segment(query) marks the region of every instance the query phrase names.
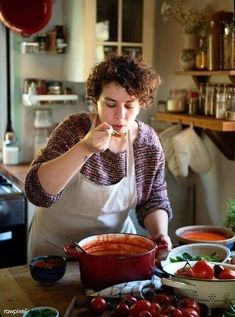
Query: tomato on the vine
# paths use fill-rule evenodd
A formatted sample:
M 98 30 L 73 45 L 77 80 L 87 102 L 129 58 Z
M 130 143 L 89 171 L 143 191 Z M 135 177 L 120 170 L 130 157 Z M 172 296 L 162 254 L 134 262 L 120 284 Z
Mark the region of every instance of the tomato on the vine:
M 203 279 L 213 279 L 214 275 L 214 268 L 213 264 L 209 263 L 208 261 L 200 260 L 196 262 L 193 267 L 193 271 L 195 275 L 196 278 Z
M 101 314 L 107 310 L 107 305 L 106 301 L 103 297 L 99 296 L 95 297 L 91 300 L 90 307 L 92 311 L 98 314 Z

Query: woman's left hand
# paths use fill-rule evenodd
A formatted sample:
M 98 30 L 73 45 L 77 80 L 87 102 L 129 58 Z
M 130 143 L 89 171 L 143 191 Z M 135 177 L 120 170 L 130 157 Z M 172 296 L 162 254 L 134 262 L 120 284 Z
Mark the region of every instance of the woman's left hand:
M 168 252 L 172 249 L 172 243 L 170 237 L 166 234 L 159 234 L 151 238 L 155 241 L 159 248 L 160 249 L 164 250 Z

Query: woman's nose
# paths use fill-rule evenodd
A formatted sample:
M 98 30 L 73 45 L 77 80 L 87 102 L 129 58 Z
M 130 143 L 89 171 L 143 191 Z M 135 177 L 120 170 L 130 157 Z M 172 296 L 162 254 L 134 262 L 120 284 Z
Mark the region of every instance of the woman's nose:
M 125 116 L 125 111 L 126 111 L 124 106 L 118 106 L 115 110 L 115 114 L 114 114 L 116 118 L 120 119 L 118 118 L 124 118 Z

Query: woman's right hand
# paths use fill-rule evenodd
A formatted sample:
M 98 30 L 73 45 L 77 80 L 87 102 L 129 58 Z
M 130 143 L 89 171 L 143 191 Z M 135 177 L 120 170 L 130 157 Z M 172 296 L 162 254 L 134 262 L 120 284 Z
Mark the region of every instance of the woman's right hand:
M 91 153 L 103 152 L 108 148 L 111 140 L 111 135 L 113 131 L 112 126 L 105 122 L 104 122 L 95 128 L 90 130 L 87 134 L 81 141 L 88 149 Z

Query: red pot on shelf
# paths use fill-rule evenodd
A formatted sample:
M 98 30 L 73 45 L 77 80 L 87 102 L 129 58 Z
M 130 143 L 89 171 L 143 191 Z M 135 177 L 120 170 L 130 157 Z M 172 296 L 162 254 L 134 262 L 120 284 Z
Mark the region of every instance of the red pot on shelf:
M 34 1 L 30 0 L 0 0 L 0 20 L 9 28 L 13 31 L 19 33 L 23 36 L 29 36 L 39 31 L 44 28 L 49 21 L 51 17 L 52 11 L 52 0 L 38 0 Z

